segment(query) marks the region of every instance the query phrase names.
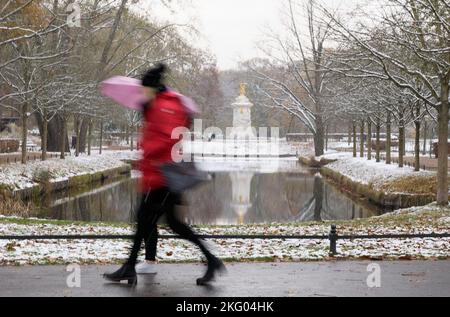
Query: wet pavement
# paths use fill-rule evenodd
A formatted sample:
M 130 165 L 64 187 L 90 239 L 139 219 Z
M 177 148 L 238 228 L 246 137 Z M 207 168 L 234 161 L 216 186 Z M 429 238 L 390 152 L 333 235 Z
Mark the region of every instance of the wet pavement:
M 113 270 L 118 266 L 80 266 L 80 287 L 68 288 L 67 280 L 73 284 L 77 281 L 72 272 L 67 272 L 64 266 L 0 267 L 0 296 L 54 296 L 58 297 L 75 296 L 95 296 L 106 297 L 110 296 L 187 297 L 296 297 L 375 296 L 448 296 L 450 292 L 450 261 L 445 261 L 424 261 L 374 262 L 380 269 L 380 287 L 369 288 L 367 282 L 368 276 L 374 287 L 378 279 L 373 279 L 373 267 L 369 273 L 367 268 L 372 262 L 339 261 L 314 263 L 251 263 L 227 264 L 228 274 L 219 278 L 211 287 L 197 287 L 195 281 L 203 272 L 204 266 L 200 264 L 159 264 L 157 268 L 159 274 L 153 275 L 139 276 L 138 285 L 134 288 L 124 284 L 113 284 L 105 282 L 101 275 L 105 272 Z

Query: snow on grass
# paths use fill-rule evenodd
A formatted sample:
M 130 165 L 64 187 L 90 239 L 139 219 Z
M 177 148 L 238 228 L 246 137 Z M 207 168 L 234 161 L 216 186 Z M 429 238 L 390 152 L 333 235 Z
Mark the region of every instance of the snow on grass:
M 353 143 L 343 142 L 329 142 L 328 144 L 328 148 L 331 149 L 352 149 L 353 147 Z
M 337 161 L 327 165 L 327 167 L 339 173 L 356 182 L 367 185 L 372 185 L 376 188 L 380 188 L 388 182 L 411 176 L 418 177 L 434 177 L 436 172 L 424 171 L 415 172 L 413 167 L 407 167 L 399 168 L 397 165 L 393 164 L 388 165 L 383 163 L 378 163 L 374 160 L 369 161 L 367 158 L 354 158 L 352 153 L 331 153 L 315 159 L 319 160 L 323 158 Z
M 14 190 L 18 190 L 32 187 L 36 185 L 36 176 L 41 173 L 44 172 L 49 174 L 51 182 L 66 180 L 71 177 L 99 172 L 124 166 L 122 160 L 138 158 L 140 154 L 139 152 L 124 151 L 112 152 L 105 151 L 101 156 L 97 154 L 90 156 L 83 155 L 79 157 L 66 157 L 66 160 L 55 159 L 44 161 L 35 161 L 29 162 L 25 165 L 18 163 L 9 164 L 0 166 L 0 186 L 4 186 Z
M 357 239 L 343 242 L 339 240 L 337 250 L 339 254 L 338 258 L 366 258 L 383 260 L 406 259 L 404 260 L 421 259 L 447 259 L 450 255 L 450 239 L 448 238 L 437 239 L 431 238 L 426 239 L 405 239 L 401 240 L 397 239 L 369 240 L 365 240 Z
M 426 213 L 449 213 L 450 215 L 450 206 L 440 206 L 435 202 L 425 206 L 417 206 L 404 209 L 401 209 L 393 212 L 389 214 L 382 215 L 381 217 L 385 217 L 399 215 L 420 215 Z
M 105 158 L 109 158 L 121 160 L 136 160 L 140 159 L 142 155 L 142 151 L 132 151 L 127 150 L 123 151 L 103 151 L 102 155 L 96 154 L 93 156 L 100 156 Z
M 0 265 L 51 264 L 82 263 L 98 263 L 105 264 L 122 262 L 127 258 L 131 242 L 122 240 L 66 240 L 48 241 L 0 241 Z M 329 240 L 242 240 L 238 239 L 228 240 L 217 239 L 206 242 L 219 257 L 236 261 L 264 260 L 269 261 L 284 261 L 325 260 L 329 259 Z M 438 209 L 433 204 L 421 209 L 411 209 L 400 211 L 394 215 L 383 216 L 353 221 L 342 221 L 337 223 L 339 235 L 438 233 L 450 233 L 450 208 Z M 410 259 L 425 258 L 450 258 L 450 239 L 433 239 L 390 239 L 368 240 L 338 240 L 338 258 Z M 6 217 L 0 217 L 0 235 L 63 235 L 78 234 L 101 235 L 107 234 L 120 235 L 129 235 L 134 232 L 130 225 L 116 225 L 81 223 L 72 224 L 64 222 Z M 195 231 L 200 234 L 211 235 L 230 235 L 234 234 L 249 235 L 318 235 L 323 236 L 328 234 L 331 222 L 322 223 L 295 223 L 284 225 L 277 224 L 263 225 L 196 227 Z M 163 262 L 196 262 L 201 260 L 201 254 L 191 243 L 180 240 L 172 239 L 158 241 L 158 259 Z M 166 228 L 160 228 L 160 235 L 171 234 Z

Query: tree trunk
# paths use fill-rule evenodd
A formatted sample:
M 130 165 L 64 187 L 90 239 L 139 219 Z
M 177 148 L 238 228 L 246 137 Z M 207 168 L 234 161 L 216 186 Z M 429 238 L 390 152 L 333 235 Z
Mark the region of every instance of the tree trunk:
M 386 164 L 390 165 L 392 161 L 391 158 L 391 119 L 391 115 L 388 111 L 387 117 L 386 134 Z
M 47 118 L 46 111 L 44 111 L 43 122 L 43 128 L 41 140 L 41 144 L 42 158 L 41 156 L 42 161 L 45 161 L 47 158 L 47 146 L 48 128 L 48 123 Z
M 317 175 L 314 179 L 314 197 L 315 201 L 314 216 L 314 220 L 317 221 L 322 221 L 322 217 L 321 215 L 323 207 L 324 188 L 323 181 L 322 177 L 318 176 Z
M 79 136 L 79 153 L 86 153 L 86 149 L 88 141 L 87 140 L 88 136 L 89 120 L 90 119 L 81 119 L 80 129 Z
M 423 149 L 422 154 L 425 155 L 426 155 L 427 147 L 427 137 L 428 127 L 427 122 L 428 121 L 424 120 L 423 131 Z
M 103 138 L 103 121 L 101 121 L 100 126 L 100 133 L 99 148 L 99 152 L 100 156 L 102 154 Z
M 88 130 L 88 156 L 91 156 L 92 137 L 92 119 L 89 119 Z
M 448 192 L 448 140 L 449 106 L 449 78 L 448 76 L 441 81 L 441 105 L 438 110 L 438 134 L 439 142 L 438 161 L 437 184 L 437 203 L 442 206 L 447 206 L 449 193 Z
M 418 105 L 417 110 L 415 124 L 415 155 L 414 153 L 415 160 L 414 167 L 416 172 L 420 171 L 420 135 L 421 123 L 419 118 L 420 114 L 420 108 Z
M 28 101 L 26 101 L 21 105 L 20 112 L 22 123 L 22 130 L 21 161 L 22 164 L 26 164 L 27 160 L 27 144 L 28 138 L 27 140 L 28 134 Z M 24 60 L 23 64 L 23 81 L 25 84 L 24 90 L 26 91 L 29 89 L 30 77 L 31 72 L 30 69 L 30 63 L 28 60 Z
M 79 157 L 80 149 L 80 132 L 81 126 L 80 121 L 82 120 L 78 117 L 76 117 L 75 120 L 75 133 L 76 137 L 75 150 L 75 156 L 78 157 Z
M 132 152 L 134 149 L 134 126 L 131 126 L 130 131 L 131 131 L 130 138 L 130 148 Z
M 316 132 L 318 133 L 314 136 L 314 140 L 315 156 L 317 157 L 322 156 L 324 153 L 324 142 L 323 131 L 321 132 Z
M 61 135 L 61 130 L 62 132 L 65 124 L 63 119 L 59 116 L 55 116 L 52 120 L 49 121 L 48 126 L 47 150 L 49 151 L 56 152 L 61 151 L 61 147 L 63 146 L 62 141 L 64 141 L 65 152 L 69 152 L 70 148 L 67 135 Z
M 399 123 L 399 147 L 398 145 L 399 151 L 398 150 L 399 159 L 398 166 L 401 168 L 405 167 L 404 166 L 404 153 L 405 133 L 405 129 L 404 125 L 403 112 L 400 116 Z
M 113 24 L 111 28 L 101 55 L 100 62 L 97 71 L 97 77 L 99 80 L 103 78 L 106 67 L 108 63 L 108 58 L 110 51 L 113 46 L 114 41 L 123 13 L 126 12 L 126 8 L 128 0 L 122 0 L 120 5 L 115 16 Z
M 21 157 L 21 162 L 22 164 L 26 164 L 27 160 L 27 144 L 28 124 L 28 103 L 26 102 L 22 105 L 21 109 L 22 125 L 22 136 Z
M 380 119 L 377 119 L 376 130 L 376 161 L 378 164 L 381 160 L 380 155 L 381 146 L 380 145 L 380 138 L 381 126 Z
M 356 124 L 354 121 L 352 126 L 353 140 L 353 157 L 356 158 L 357 156 L 357 139 Z
M 365 141 L 364 140 L 365 126 L 365 122 L 366 121 L 362 120 L 360 128 L 360 157 L 363 158 L 364 156 L 364 145 Z
M 315 156 L 318 157 L 323 155 L 324 153 L 324 127 L 322 117 L 318 115 L 315 120 L 316 124 L 316 133 L 314 134 L 314 138 Z
M 60 150 L 60 159 L 65 159 L 66 146 L 67 134 L 67 124 L 66 120 L 67 120 L 63 115 L 61 118 L 62 130 L 60 144 L 61 145 Z
M 326 130 L 325 135 L 326 135 L 325 142 L 325 150 L 328 151 L 329 134 L 329 126 L 326 126 Z
M 61 141 L 62 139 L 61 132 L 63 128 L 62 120 L 60 116 L 54 116 L 51 120 L 47 122 L 47 152 L 60 152 L 61 148 Z M 42 139 L 43 131 L 43 123 L 44 121 L 39 111 L 34 111 L 36 120 L 40 131 L 41 137 Z M 66 152 L 69 152 L 69 142 L 66 141 Z
M 348 146 L 350 146 L 352 141 L 352 126 L 350 123 L 348 131 Z
M 368 160 L 372 160 L 372 123 L 370 119 L 368 119 L 368 123 L 367 126 L 368 130 L 367 137 L 367 143 L 366 141 L 367 146 Z
M 403 125 L 403 142 L 402 147 L 403 155 L 405 158 L 406 154 L 406 131 L 405 122 Z

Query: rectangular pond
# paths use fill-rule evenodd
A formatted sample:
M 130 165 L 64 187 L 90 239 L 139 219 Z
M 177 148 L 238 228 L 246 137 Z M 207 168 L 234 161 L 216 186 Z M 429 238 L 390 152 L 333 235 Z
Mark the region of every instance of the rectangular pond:
M 247 224 L 287 223 L 329 220 L 345 220 L 371 217 L 390 211 L 376 206 L 361 198 L 352 197 L 324 179 L 316 170 L 306 169 L 295 160 L 209 160 L 198 162 L 200 168 L 209 172 L 212 176 L 212 180 L 184 194 L 185 206 L 179 207 L 179 216 L 188 223 L 199 225 L 224 225 Z M 138 207 L 140 195 L 137 190 L 138 176 L 134 173 L 134 177 L 108 183 L 76 193 L 66 192 L 43 200 L 45 202 L 38 212 L 39 217 L 64 220 L 116 222 L 134 222 L 135 212 Z

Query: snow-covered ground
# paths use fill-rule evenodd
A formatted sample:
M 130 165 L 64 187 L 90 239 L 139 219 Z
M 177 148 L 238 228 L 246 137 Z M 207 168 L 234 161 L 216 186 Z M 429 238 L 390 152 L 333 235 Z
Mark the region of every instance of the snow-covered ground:
M 106 158 L 116 159 L 119 160 L 137 160 L 141 158 L 142 152 L 140 151 L 132 151 L 126 150 L 124 151 L 103 151 L 101 157 Z M 99 154 L 95 154 L 95 156 L 100 156 Z
M 353 147 L 353 143 L 343 142 L 329 142 L 328 145 L 328 149 L 352 149 Z
M 383 162 L 377 163 L 374 159 L 370 161 L 366 158 L 354 158 L 351 153 L 331 153 L 331 152 L 321 157 L 317 157 L 316 160 L 323 158 L 338 161 L 328 164 L 326 167 L 338 172 L 356 182 L 363 184 L 372 184 L 376 188 L 385 184 L 386 182 L 401 178 L 410 176 L 421 177 L 426 177 L 435 176 L 436 172 L 426 171 L 414 172 L 414 168 L 408 167 L 399 168 L 397 164 L 392 164 L 388 165 Z
M 139 157 L 140 152 L 122 151 L 112 152 L 106 151 L 102 155 L 96 154 L 89 156 L 83 155 L 79 157 L 68 157 L 64 160 L 56 159 L 44 161 L 32 161 L 24 165 L 16 163 L 0 166 L 0 185 L 6 186 L 13 190 L 17 190 L 32 187 L 36 185 L 35 176 L 42 172 L 48 172 L 50 176 L 50 181 L 53 182 L 65 180 L 70 177 L 98 172 L 120 167 L 126 165 L 121 160 L 130 159 L 135 159 Z
M 115 263 L 123 261 L 127 257 L 131 241 L 88 240 L 68 241 L 48 241 L 0 241 L 0 265 L 51 264 L 82 263 Z M 215 240 L 207 242 L 219 257 L 239 261 L 262 259 L 276 261 L 329 260 L 329 240 L 235 240 Z M 448 233 L 450 228 L 450 208 L 440 209 L 434 205 L 418 207 L 400 211 L 395 215 L 377 217 L 365 220 L 338 223 L 338 234 L 377 234 Z M 446 258 L 450 257 L 450 239 L 433 239 L 394 239 L 338 241 L 338 258 L 378 258 L 383 259 Z M 128 226 L 121 227 L 98 224 L 74 224 L 62 225 L 52 221 L 23 224 L 22 219 L 0 217 L 0 234 L 5 235 L 29 235 L 110 234 L 127 235 L 132 233 L 132 228 Z M 320 223 L 281 225 L 274 224 L 270 225 L 236 226 L 196 228 L 197 232 L 203 234 L 242 234 L 253 235 L 257 234 L 278 235 L 328 235 L 331 222 Z M 158 259 L 164 262 L 176 262 L 197 261 L 201 259 L 199 251 L 190 243 L 179 240 L 160 240 L 158 244 Z M 170 234 L 166 229 L 161 229 L 160 234 Z
M 328 149 L 337 149 L 344 150 L 344 149 L 348 151 L 352 149 L 353 147 L 353 141 L 349 144 L 347 141 L 343 141 L 339 142 L 334 141 L 328 143 Z M 415 143 L 414 139 L 407 139 L 405 145 L 405 149 L 407 153 L 414 153 L 415 149 Z M 427 153 L 428 152 L 430 151 L 430 142 L 431 141 L 427 140 L 426 149 Z M 392 153 L 398 153 L 398 146 L 393 146 L 392 149 Z M 359 154 L 360 145 L 360 142 L 361 141 L 357 140 L 357 150 Z M 421 140 L 420 150 L 422 153 L 423 145 L 423 140 Z M 380 138 L 381 143 L 382 142 L 386 142 L 386 139 L 382 138 Z M 383 147 L 380 151 L 384 153 L 384 148 Z M 431 143 L 439 141 L 437 140 L 433 140 Z M 365 149 L 367 152 L 367 146 L 365 143 Z M 393 139 L 397 142 L 399 140 L 395 139 Z
M 89 240 L 8 241 L 0 240 L 0 265 L 87 263 L 115 263 L 123 261 L 127 257 L 131 241 Z M 329 240 L 215 240 L 208 242 L 219 257 L 243 261 L 257 259 L 298 261 L 303 260 L 328 260 Z M 423 207 L 417 207 L 399 211 L 393 215 L 349 222 L 338 222 L 338 234 L 388 234 L 411 233 L 450 233 L 450 208 L 440 209 L 434 205 Z M 27 165 L 11 164 L 0 168 L 0 183 L 12 184 L 24 187 L 31 185 L 33 173 L 39 169 L 49 170 L 54 180 L 121 166 L 122 160 L 139 158 L 141 153 L 128 151 L 112 152 L 105 151 L 103 155 L 83 156 L 78 158 L 70 157 L 65 161 L 55 160 L 44 162 L 31 162 Z M 382 239 L 368 240 L 338 241 L 339 258 L 450 258 L 450 239 Z M 25 220 L 17 218 L 8 218 L 0 216 L 0 235 L 31 235 L 110 234 L 127 235 L 133 233 L 130 226 L 113 226 L 101 224 L 62 224 L 54 221 L 40 220 Z M 429 171 L 416 173 L 410 168 L 399 169 L 395 164 L 390 166 L 365 159 L 352 157 L 351 153 L 339 153 L 330 151 L 323 157 L 338 160 L 327 166 L 358 182 L 377 185 L 396 178 L 411 175 L 435 175 Z M 197 232 L 203 234 L 247 234 L 292 235 L 328 235 L 331 222 L 322 223 L 279 225 L 208 227 L 195 228 Z M 200 261 L 200 253 L 190 243 L 178 240 L 159 240 L 158 258 L 162 261 Z M 200 162 L 207 169 L 219 162 Z M 286 159 L 285 163 L 288 167 L 295 162 Z M 171 233 L 161 229 L 161 234 Z

